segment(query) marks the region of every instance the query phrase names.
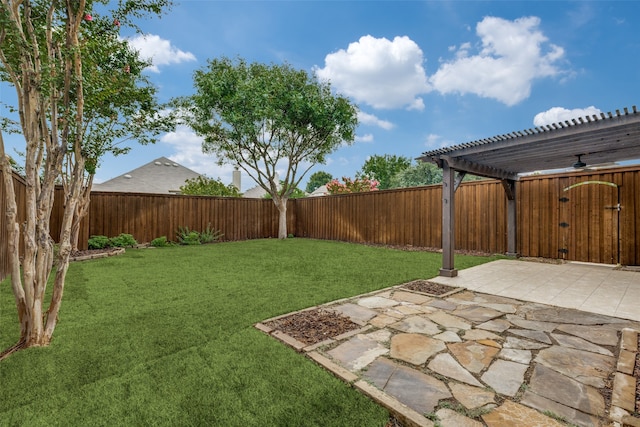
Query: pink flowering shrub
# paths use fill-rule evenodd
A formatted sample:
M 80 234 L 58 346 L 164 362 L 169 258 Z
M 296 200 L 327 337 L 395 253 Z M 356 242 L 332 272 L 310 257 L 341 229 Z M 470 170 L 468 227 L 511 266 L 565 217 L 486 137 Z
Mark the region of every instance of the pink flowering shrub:
M 375 180 L 371 180 L 365 177 L 353 179 L 346 177 L 342 177 L 343 183 L 342 183 L 335 179 L 326 184 L 329 194 L 341 194 L 362 192 L 377 191 L 378 189 L 379 182 Z

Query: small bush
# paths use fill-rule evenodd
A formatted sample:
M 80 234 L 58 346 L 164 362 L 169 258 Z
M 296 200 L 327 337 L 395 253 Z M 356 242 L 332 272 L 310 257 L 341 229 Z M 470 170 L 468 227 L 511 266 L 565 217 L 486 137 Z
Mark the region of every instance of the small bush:
M 206 229 L 202 232 L 191 230 L 187 227 L 179 227 L 177 234 L 177 239 L 179 244 L 184 245 L 194 245 L 210 243 L 220 239 L 223 235 L 220 231 L 212 228 L 210 224 L 209 224 Z
M 203 232 L 200 233 L 200 239 L 199 239 L 202 244 L 211 243 L 220 239 L 223 235 L 220 230 L 216 230 L 212 228 L 210 223 Z
M 167 240 L 166 236 L 162 236 L 152 240 L 150 243 L 150 246 L 155 247 L 166 247 L 172 245 L 170 244 L 172 243 Z
M 108 237 L 100 235 L 95 235 L 90 237 L 88 241 L 88 248 L 91 249 L 103 249 L 109 247 L 110 247 L 110 240 Z
M 131 234 L 122 233 L 118 236 L 110 239 L 110 245 L 113 247 L 133 247 L 137 245 L 137 242 Z
M 190 230 L 188 227 L 179 227 L 177 235 L 178 242 L 182 245 L 197 245 L 201 244 L 200 239 L 200 232 Z

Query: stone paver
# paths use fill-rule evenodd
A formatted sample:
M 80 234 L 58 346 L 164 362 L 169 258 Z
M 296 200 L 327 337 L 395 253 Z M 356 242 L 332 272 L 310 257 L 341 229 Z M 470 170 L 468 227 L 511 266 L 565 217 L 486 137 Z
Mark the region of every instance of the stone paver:
M 504 348 L 508 348 L 528 350 L 533 350 L 540 349 L 548 347 L 548 345 L 543 343 L 535 342 L 528 340 L 509 336 L 506 339 L 504 346 Z
M 429 369 L 439 374 L 466 384 L 479 387 L 483 386 L 470 372 L 466 370 L 448 353 L 443 353 L 435 356 L 432 361 L 428 365 Z
M 480 422 L 464 416 L 450 409 L 446 408 L 442 408 L 436 412 L 436 416 L 438 417 L 439 421 L 439 425 L 443 427 L 483 427 L 483 424 Z
M 509 427 L 516 426 L 539 427 L 564 427 L 564 424 L 525 406 L 507 400 L 501 406 L 489 413 L 482 416 L 483 421 L 490 427 Z
M 572 348 L 591 352 L 605 355 L 609 356 L 613 356 L 613 353 L 609 350 L 605 348 L 578 337 L 564 334 L 551 334 L 551 336 L 559 345 Z
M 604 387 L 605 381 L 613 370 L 615 366 L 615 359 L 612 357 L 566 347 L 556 346 L 552 346 L 539 352 L 535 359 L 536 362 L 577 380 L 585 384 L 598 388 Z
M 639 323 L 572 309 L 516 300 L 510 287 L 506 297 L 466 290 L 440 297 L 431 297 L 394 287 L 385 290 L 326 304 L 322 307 L 345 314 L 363 328 L 308 347 L 271 326 L 259 323 L 256 327 L 308 356 L 320 365 L 396 414 L 412 426 L 472 427 L 559 426 L 564 425 L 543 413 L 552 414 L 572 425 L 583 427 L 609 426 L 612 420 L 620 424 L 639 420 L 632 417 L 635 381 L 632 377 L 637 349 Z M 614 377 L 610 408 L 598 389 L 609 385 Z M 482 412 L 482 422 L 468 417 L 463 409 Z M 436 415 L 433 422 L 425 414 Z
M 568 406 L 563 405 L 552 400 L 545 398 L 528 390 L 524 393 L 520 403 L 522 404 L 542 412 L 552 413 L 566 420 L 570 420 L 571 424 L 577 425 L 581 427 L 597 427 L 601 424 L 598 417 L 593 416 L 577 410 Z
M 378 315 L 378 312 L 368 308 L 364 307 L 351 303 L 344 304 L 334 307 L 335 310 L 347 316 L 356 321 L 365 322 Z
M 469 341 L 461 343 L 456 343 L 448 344 L 449 350 L 460 363 L 464 367 L 471 372 L 475 373 L 479 373 L 489 366 L 500 349 L 480 344 L 474 341 Z
M 426 318 L 422 316 L 412 316 L 404 319 L 389 326 L 400 331 L 411 333 L 417 333 L 429 335 L 433 335 L 441 332 L 437 324 Z
M 372 296 L 370 297 L 366 297 L 361 299 L 357 301 L 357 304 L 361 306 L 374 309 L 375 308 L 382 308 L 391 307 L 395 306 L 399 304 L 399 302 L 394 300 L 378 296 Z
M 511 325 L 511 323 L 503 319 L 495 319 L 480 324 L 476 326 L 477 328 L 496 332 L 501 333 L 508 329 Z
M 431 307 L 449 311 L 455 310 L 458 306 L 458 305 L 452 302 L 445 300 L 440 299 L 436 299 L 426 304 Z
M 447 348 L 443 342 L 420 334 L 396 334 L 391 340 L 391 349 L 390 353 L 391 357 L 416 365 L 423 365 L 433 355 Z
M 582 338 L 596 344 L 611 346 L 617 345 L 618 341 L 618 335 L 616 329 L 600 326 L 563 325 L 559 325 L 557 330 Z
M 437 312 L 427 315 L 429 319 L 445 328 L 459 330 L 467 330 L 471 329 L 472 325 L 467 321 L 442 311 L 437 311 Z
M 527 320 L 515 315 L 508 315 L 504 317 L 507 321 L 516 326 L 524 329 L 528 329 L 547 332 L 551 332 L 558 327 L 558 323 L 552 323 L 540 321 L 535 321 Z
M 527 365 L 531 362 L 532 356 L 532 352 L 529 350 L 511 349 L 505 348 L 507 349 L 502 349 L 498 355 L 498 357 L 507 360 Z
M 614 382 L 618 385 L 614 388 L 612 398 L 612 404 L 631 412 L 635 412 L 635 395 L 636 379 L 633 377 L 616 371 Z
M 489 340 L 502 341 L 503 339 L 502 337 L 490 331 L 479 329 L 470 329 L 472 330 L 465 331 L 463 337 L 466 340 L 471 340 L 475 341 L 482 340 Z
M 462 307 L 457 309 L 452 312 L 452 314 L 466 319 L 475 322 L 485 322 L 495 318 L 503 315 L 503 313 L 499 311 L 490 308 L 478 306 L 471 306 L 467 307 Z
M 419 294 L 411 292 L 405 291 L 395 291 L 391 297 L 395 300 L 401 302 L 408 302 L 416 304 L 424 304 L 433 300 L 433 298 L 429 297 Z
M 437 405 L 439 400 L 452 397 L 445 383 L 439 380 L 407 367 L 399 365 L 385 358 L 380 358 L 370 365 L 366 372 L 362 376 L 384 391 L 388 393 L 417 412 L 424 413 L 432 412 Z
M 454 342 L 461 342 L 462 340 L 458 334 L 456 332 L 452 331 L 446 331 L 439 334 L 433 336 L 433 338 L 440 340 L 446 343 L 449 342 L 453 343 Z
M 487 390 L 487 389 L 475 387 L 464 384 L 452 383 L 449 386 L 452 393 L 456 400 L 462 404 L 466 409 L 475 409 L 495 402 L 495 393 Z
M 345 342 L 334 349 L 328 352 L 330 356 L 337 360 L 348 369 L 352 371 L 357 371 L 363 368 L 375 360 L 380 355 L 388 354 L 389 350 L 379 342 L 360 336 L 356 336 Z
M 528 366 L 514 362 L 497 359 L 482 376 L 482 381 L 493 388 L 496 392 L 513 397 L 519 390 L 524 380 L 524 375 L 528 367 Z
M 543 321 L 557 323 L 564 323 L 578 325 L 599 325 L 619 322 L 619 320 L 608 316 L 571 309 L 559 307 L 546 307 L 548 308 L 532 310 L 530 313 L 527 313 L 527 319 L 530 320 Z
M 597 389 L 575 380 L 559 373 L 541 364 L 536 364 L 529 385 L 530 391 L 538 395 L 588 414 L 599 416 L 603 416 L 605 411 L 605 406 L 604 399 Z
M 510 332 L 515 335 L 550 345 L 552 344 L 552 342 L 548 335 L 545 332 L 525 329 L 511 329 Z

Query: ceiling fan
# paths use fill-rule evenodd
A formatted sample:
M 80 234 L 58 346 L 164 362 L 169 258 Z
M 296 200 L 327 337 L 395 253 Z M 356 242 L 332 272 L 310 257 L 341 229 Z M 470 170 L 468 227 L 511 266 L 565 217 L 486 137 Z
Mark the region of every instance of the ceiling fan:
M 588 165 L 582 160 L 582 156 L 586 156 L 588 154 L 594 154 L 592 153 L 582 153 L 576 155 L 577 161 L 571 166 L 577 170 L 593 170 L 614 166 L 618 164 L 615 162 L 609 162 L 596 164 L 592 164 Z
M 581 169 L 587 166 L 587 164 L 581 160 L 581 157 L 585 155 L 583 154 L 578 154 L 577 157 L 577 161 L 573 164 L 573 168 L 577 169 Z

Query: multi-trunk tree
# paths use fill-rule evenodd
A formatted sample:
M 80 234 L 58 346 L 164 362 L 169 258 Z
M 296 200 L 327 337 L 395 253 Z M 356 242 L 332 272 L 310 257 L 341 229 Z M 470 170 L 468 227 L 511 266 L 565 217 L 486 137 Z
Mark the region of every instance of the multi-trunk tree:
M 327 155 L 343 144 L 353 143 L 357 121 L 356 107 L 346 98 L 332 93 L 329 84 L 320 81 L 303 70 L 297 70 L 286 64 L 281 65 L 249 64 L 241 59 L 234 61 L 227 58 L 210 60 L 207 68 L 197 71 L 194 75 L 196 94 L 181 103 L 187 121 L 197 134 L 204 138 L 203 151 L 216 155 L 219 163 L 230 163 L 239 166 L 270 195 L 279 211 L 279 239 L 287 238 L 286 212 L 288 200 L 306 173 L 317 163 L 324 163 Z M 285 173 L 279 173 L 278 168 L 286 169 Z
M 5 119 L 0 130 L 0 168 L 3 173 L 7 211 L 2 213 L 8 225 L 8 247 L 11 258 L 11 284 L 15 299 L 20 327 L 20 339 L 14 349 L 50 344 L 57 323 L 71 251 L 74 244 L 72 235 L 87 202 L 92 178 L 101 156 L 108 152 L 120 153 L 116 140 L 130 136 L 138 138 L 143 142 L 152 135 L 148 130 L 165 126 L 168 122 L 152 112 L 155 101 L 151 87 L 141 83 L 140 71 L 144 65 L 117 35 L 120 25 L 132 23 L 131 19 L 150 13 L 160 13 L 169 4 L 168 0 L 135 0 L 119 2 L 108 18 L 98 18 L 92 9 L 110 2 L 83 0 L 0 0 L 0 78 L 10 83 L 16 90 L 19 128 L 24 138 L 24 177 L 26 184 L 26 218 L 21 222 L 18 217 L 18 204 L 13 186 L 11 163 L 5 149 L 3 132 L 8 124 Z M 57 252 L 51 235 L 50 222 L 55 187 L 58 182 L 62 182 L 65 193 L 65 204 Z M 53 287 L 48 306 L 45 301 L 45 291 L 52 271 Z M 19 249 L 21 242 L 24 248 L 22 254 Z

